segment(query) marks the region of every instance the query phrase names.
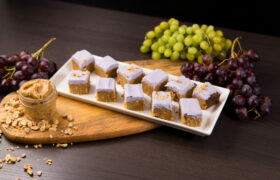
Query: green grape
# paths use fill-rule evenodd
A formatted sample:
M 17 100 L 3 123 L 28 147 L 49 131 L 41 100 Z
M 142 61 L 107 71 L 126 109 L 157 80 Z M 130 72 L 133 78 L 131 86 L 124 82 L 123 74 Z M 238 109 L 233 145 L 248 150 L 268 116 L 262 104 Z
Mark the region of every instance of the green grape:
M 185 60 L 186 58 L 186 51 L 181 51 L 180 54 L 180 59 Z
M 203 64 L 203 56 L 205 56 L 201 54 L 199 55 L 198 55 L 197 59 L 198 63 Z
M 149 31 L 146 33 L 146 37 L 150 39 L 154 38 L 155 36 L 155 32 L 153 31 Z
M 175 25 L 179 26 L 179 21 L 177 19 L 173 19 L 170 23 L 170 25 Z
M 171 36 L 165 35 L 164 34 L 161 38 L 163 42 L 166 42 L 164 43 L 168 42 L 168 41 L 170 37 Z
M 173 51 L 172 55 L 171 56 L 171 60 L 176 61 L 174 60 L 178 60 L 180 56 L 180 53 L 177 51 Z
M 158 42 L 156 42 L 152 44 L 151 48 L 153 51 L 157 51 L 159 46 Z
M 157 39 L 159 40 L 157 41 L 159 45 L 159 46 L 164 45 L 165 45 L 164 41 L 160 38 L 161 39 Z
M 208 26 L 204 24 L 201 26 L 201 28 L 204 32 L 205 31 L 207 30 Z
M 179 34 L 176 36 L 176 40 L 179 42 L 183 42 L 184 40 L 184 36 L 181 34 Z
M 200 44 L 201 49 L 206 50 L 208 49 L 209 45 L 207 41 L 202 41 Z
M 179 31 L 180 34 L 184 35 L 186 32 L 186 30 L 185 26 L 181 26 L 178 31 Z
M 184 40 L 184 44 L 187 46 L 190 46 L 192 43 L 192 37 L 191 36 L 187 36 Z
M 214 57 L 217 57 L 219 53 L 220 52 L 218 52 L 215 50 L 213 50 L 211 54 L 213 58 Z
M 152 59 L 156 60 L 161 58 L 161 54 L 158 52 L 154 51 L 153 53 L 152 51 Z
M 170 37 L 168 43 L 172 46 L 176 43 L 176 39 L 174 37 Z
M 160 38 L 162 36 L 162 32 L 158 33 L 156 33 L 156 38 Z
M 171 35 L 171 31 L 168 29 L 164 31 L 164 35 L 166 35 L 170 36 Z
M 167 48 L 166 50 L 165 48 L 164 55 L 164 56 L 168 58 L 169 57 L 173 54 L 172 53 L 171 49 Z
M 193 54 L 194 56 L 197 52 L 197 48 L 195 47 L 189 47 L 188 50 L 188 54 Z
M 194 31 L 200 28 L 198 24 L 193 24 L 192 27 Z
M 203 33 L 204 32 L 200 29 L 196 29 L 198 30 L 195 30 L 195 34 L 202 35 Z
M 154 29 L 155 33 L 158 34 L 162 32 L 162 28 L 160 26 L 156 26 Z
M 214 36 L 216 37 L 213 37 L 213 42 L 216 43 L 221 43 L 222 42 L 222 38 L 218 36 Z
M 178 30 L 178 25 L 174 24 L 173 23 L 170 27 L 171 32 L 174 32 Z
M 165 46 L 161 45 L 158 49 L 158 52 L 162 54 L 162 52 L 163 54 L 165 50 Z
M 221 51 L 218 55 L 218 57 L 220 60 L 224 60 L 226 57 L 226 52 L 225 51 Z
M 174 44 L 173 49 L 174 51 L 178 51 L 178 52 L 183 50 L 184 46 L 182 42 L 178 42 Z
M 214 26 L 213 25 L 209 25 L 206 31 L 207 34 L 211 32 L 212 31 L 214 31 Z
M 216 32 L 212 31 L 208 33 L 208 37 L 211 39 L 212 39 L 216 36 Z
M 152 44 L 152 40 L 150 39 L 146 39 L 145 41 L 144 39 L 143 46 L 148 47 L 150 47 Z
M 143 44 L 140 48 L 140 51 L 143 53 L 148 53 L 149 51 L 149 47 L 143 46 Z
M 226 39 L 228 40 L 225 40 L 225 49 L 228 50 L 231 48 L 232 43 L 230 39 Z
M 175 38 L 177 37 L 178 33 L 178 31 L 174 32 L 173 31 L 172 37 Z
M 187 53 L 186 58 L 190 61 L 194 61 L 195 59 L 195 55 Z
M 211 55 L 213 50 L 212 46 L 209 46 L 209 48 L 205 50 L 206 54 L 207 54 Z
M 168 21 L 169 24 L 173 23 L 171 22 L 177 19 L 173 18 L 170 18 Z
M 193 32 L 193 28 L 191 27 L 187 27 L 186 32 L 187 34 L 191 35 Z
M 166 49 L 169 48 L 173 47 L 168 43 L 166 43 L 165 46 Z
M 221 30 L 217 30 L 216 32 L 217 36 L 223 37 L 223 32 Z
M 169 25 L 168 24 L 167 22 L 163 21 L 162 21 L 159 26 L 161 27 L 159 28 L 166 29 L 167 29 Z
M 201 42 L 203 38 L 202 35 L 197 34 L 192 37 L 192 38 L 195 43 L 200 43 Z
M 221 51 L 222 49 L 222 48 L 221 44 L 215 43 L 214 46 L 213 46 L 215 51 Z

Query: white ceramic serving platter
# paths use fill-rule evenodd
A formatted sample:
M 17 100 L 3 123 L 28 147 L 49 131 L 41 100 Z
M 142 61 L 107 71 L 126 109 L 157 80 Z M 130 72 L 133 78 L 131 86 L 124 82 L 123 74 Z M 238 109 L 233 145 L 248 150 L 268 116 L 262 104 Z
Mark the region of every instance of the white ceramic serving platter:
M 229 93 L 228 89 L 216 86 L 221 92 L 220 100 L 219 104 L 213 106 L 203 111 L 203 121 L 200 127 L 190 127 L 182 123 L 179 118 L 179 106 L 177 102 L 173 102 L 173 121 L 170 121 L 155 117 L 151 116 L 150 104 L 151 98 L 145 95 L 145 111 L 134 111 L 124 108 L 122 94 L 123 96 L 123 88 L 119 85 L 116 87 L 118 95 L 117 102 L 101 102 L 96 100 L 95 88 L 96 80 L 98 76 L 93 72 L 90 77 L 90 93 L 85 95 L 78 95 L 69 93 L 68 80 L 71 69 L 71 59 L 69 59 L 56 73 L 51 79 L 56 86 L 58 93 L 62 96 L 80 101 L 98 106 L 104 108 L 122 113 L 153 122 L 171 127 L 202 136 L 208 136 L 211 134 L 220 114 L 226 102 Z M 145 74 L 147 74 L 153 70 L 143 68 Z M 178 77 L 173 75 L 169 75 L 169 80 L 175 79 Z M 123 66 L 128 64 L 119 61 L 119 66 Z M 102 57 L 94 55 L 95 59 L 101 59 Z M 200 84 L 202 83 L 195 81 L 195 83 Z

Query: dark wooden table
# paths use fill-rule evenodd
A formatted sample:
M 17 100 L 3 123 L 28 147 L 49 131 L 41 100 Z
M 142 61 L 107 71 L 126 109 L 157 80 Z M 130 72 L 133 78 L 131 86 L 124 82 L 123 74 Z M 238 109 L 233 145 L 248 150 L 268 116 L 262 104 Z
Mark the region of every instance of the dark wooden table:
M 244 37 L 243 43 L 245 48 L 251 48 L 257 50 L 263 60 L 257 64 L 257 74 L 258 80 L 263 88 L 262 92 L 272 97 L 273 105 L 271 115 L 262 120 L 254 121 L 250 120 L 242 121 L 236 119 L 223 112 L 218 121 L 213 133 L 210 137 L 201 137 L 166 127 L 162 127 L 152 131 L 136 135 L 108 140 L 76 144 L 66 149 L 61 149 L 50 146 L 39 149 L 30 148 L 25 150 L 23 145 L 19 145 L 20 149 L 10 154 L 20 157 L 21 153 L 27 153 L 27 158 L 14 165 L 5 165 L 0 171 L 0 180 L 20 178 L 25 179 L 32 179 L 23 170 L 23 164 L 32 162 L 34 171 L 43 170 L 43 176 L 38 179 L 168 179 L 280 179 L 280 144 L 279 97 L 280 87 L 279 83 L 280 49 L 280 38 L 223 29 L 226 37 L 233 38 L 240 35 Z M 103 56 L 108 54 L 120 60 L 148 59 L 149 55 L 142 55 L 139 51 L 145 32 L 149 30 L 163 19 L 114 11 L 94 8 L 54 1 L 27 1 L 1 0 L 0 5 L 0 54 L 7 54 L 11 55 L 23 49 L 34 52 L 52 36 L 58 39 L 47 49 L 47 56 L 57 62 L 60 67 L 76 50 L 87 49 L 95 54 Z M 0 146 L 0 160 L 8 153 L 5 148 L 17 145 L 3 137 Z M 47 166 L 42 158 L 48 158 L 53 160 L 53 166 Z

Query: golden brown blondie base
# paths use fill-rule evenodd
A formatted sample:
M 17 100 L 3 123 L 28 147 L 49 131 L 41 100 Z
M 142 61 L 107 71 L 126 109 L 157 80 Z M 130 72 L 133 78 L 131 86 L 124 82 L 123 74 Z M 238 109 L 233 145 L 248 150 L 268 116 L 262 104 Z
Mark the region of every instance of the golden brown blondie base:
M 86 71 L 87 70 L 91 72 L 94 71 L 94 63 L 90 63 L 89 65 L 82 69 L 81 69 L 77 63 L 73 60 L 72 61 L 72 69 L 75 70 Z
M 96 97 L 96 98 L 98 101 L 109 102 L 116 102 L 117 100 L 116 90 L 115 92 L 101 91 L 102 92 L 97 92 Z
M 189 116 L 185 116 L 181 115 L 181 122 L 189 126 L 193 127 L 197 127 L 201 126 L 202 120 L 202 118 L 196 118 Z
M 124 103 L 124 107 L 127 109 L 138 111 L 144 111 L 144 100 L 135 100 L 137 101 L 125 102 Z
M 143 74 L 140 76 L 130 81 L 127 81 L 122 75 L 118 74 L 117 75 L 117 83 L 121 85 L 122 87 L 126 84 L 136 84 L 141 83 L 142 79 L 144 76 L 144 74 Z
M 89 83 L 87 84 L 69 84 L 69 87 L 70 93 L 77 94 L 87 94 L 89 93 L 89 89 L 90 87 Z
M 180 98 L 191 98 L 193 93 L 193 91 L 196 86 L 195 84 L 195 86 L 184 94 L 182 95 L 174 91 L 169 87 L 168 86 L 166 90 L 170 92 L 171 92 L 171 96 L 173 101 L 177 101 L 178 102 Z
M 116 76 L 116 74 L 117 68 L 115 68 L 107 72 L 104 72 L 103 69 L 95 65 L 95 72 L 98 76 L 108 78 L 110 77 L 115 78 Z
M 144 82 L 142 82 L 143 90 L 144 93 L 150 96 L 152 96 L 152 92 L 155 91 L 161 91 L 165 89 L 164 85 L 165 87 L 165 84 L 169 81 L 167 80 L 163 82 L 154 88 L 150 85 Z
M 193 98 L 197 98 L 201 107 L 201 109 L 205 110 L 206 109 L 215 104 L 218 104 L 219 103 L 219 99 L 220 95 L 219 93 L 215 93 L 211 95 L 209 99 L 205 101 L 205 100 L 198 98 L 200 97 L 193 96 Z
M 151 114 L 152 116 L 167 120 L 173 120 L 173 118 L 172 111 L 168 110 L 169 109 L 160 108 L 156 108 L 154 109 L 153 109 Z

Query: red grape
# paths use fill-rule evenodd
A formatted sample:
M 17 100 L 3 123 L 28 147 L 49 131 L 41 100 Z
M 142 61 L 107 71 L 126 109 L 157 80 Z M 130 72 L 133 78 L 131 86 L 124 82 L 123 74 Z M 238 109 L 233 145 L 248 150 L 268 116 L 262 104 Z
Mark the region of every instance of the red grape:
M 252 90 L 251 86 L 247 85 L 249 84 L 244 84 L 242 87 L 240 92 L 243 96 L 248 97 L 252 95 Z
M 30 57 L 27 62 L 29 63 L 27 64 L 29 64 L 36 68 L 39 62 L 35 57 Z
M 229 84 L 225 87 L 228 88 L 230 91 L 230 95 L 229 93 L 230 96 L 234 95 L 235 88 L 234 87 L 232 84 Z
M 261 89 L 259 85 L 260 84 L 256 84 L 254 85 L 253 86 L 253 93 L 256 95 L 260 95 L 261 91 Z
M 19 54 L 21 57 L 27 55 L 29 55 L 29 53 L 25 50 L 21 50 Z
M 267 96 L 265 97 L 264 98 L 264 103 L 265 103 L 269 106 L 271 106 L 271 99 Z
M 270 109 L 268 104 L 266 103 L 262 103 L 259 108 L 259 111 L 262 116 L 266 115 L 270 113 Z
M 24 71 L 18 70 L 20 71 L 16 71 L 13 75 L 13 79 L 17 80 L 18 81 L 24 80 L 26 77 L 24 73 L 22 72 Z
M 256 84 L 256 79 L 255 75 L 251 75 L 250 77 L 249 75 L 246 79 L 248 84 L 252 85 Z
M 1 88 L 1 91 L 5 91 L 4 92 L 9 90 L 11 84 L 11 80 L 7 79 L 2 79 L 1 83 L 0 87 L 1 86 L 0 90 Z
M 242 87 L 243 83 L 243 81 L 242 80 L 238 78 L 234 78 L 232 81 L 233 86 L 237 89 L 240 89 Z
M 240 107 L 244 106 L 246 101 L 246 98 L 243 96 L 241 95 L 237 95 L 233 97 L 232 102 L 235 106 Z
M 238 65 L 238 60 L 235 58 L 230 58 L 228 62 L 228 67 L 230 70 L 234 70 L 237 69 Z
M 248 104 L 251 108 L 256 107 L 259 105 L 259 100 L 257 96 L 255 95 L 253 95 L 249 97 L 247 103 L 248 101 Z
M 16 91 L 18 88 L 18 82 L 17 81 L 13 79 L 12 81 L 11 79 L 11 83 L 10 87 L 12 91 Z
M 251 60 L 255 62 L 259 61 L 260 59 L 259 54 L 254 50 L 250 49 L 247 54 L 248 54 Z
M 213 63 L 214 64 L 211 64 L 208 66 L 208 70 L 209 72 L 214 73 L 217 69 L 218 65 L 217 67 L 217 64 Z
M 240 107 L 242 108 L 237 108 L 235 109 L 235 113 L 238 118 L 243 120 L 247 118 L 248 114 L 247 109 L 244 107 Z
M 30 64 L 27 64 L 23 65 L 21 69 L 24 73 L 26 76 L 31 75 L 33 73 L 33 69 L 31 65 Z
M 18 61 L 18 63 L 17 61 L 15 65 L 16 69 L 16 70 L 20 70 L 21 69 L 23 65 L 27 64 L 26 61 Z
M 202 60 L 205 65 L 209 65 L 211 62 L 212 64 L 213 58 L 211 55 L 207 54 L 204 56 L 203 56 Z
M 208 75 L 207 73 L 204 79 L 204 80 L 208 82 L 212 82 L 214 79 L 214 74 L 212 73 L 208 73 Z
M 235 77 L 242 79 L 246 77 L 246 74 L 243 68 L 241 67 L 240 67 L 236 69 L 235 73 Z

